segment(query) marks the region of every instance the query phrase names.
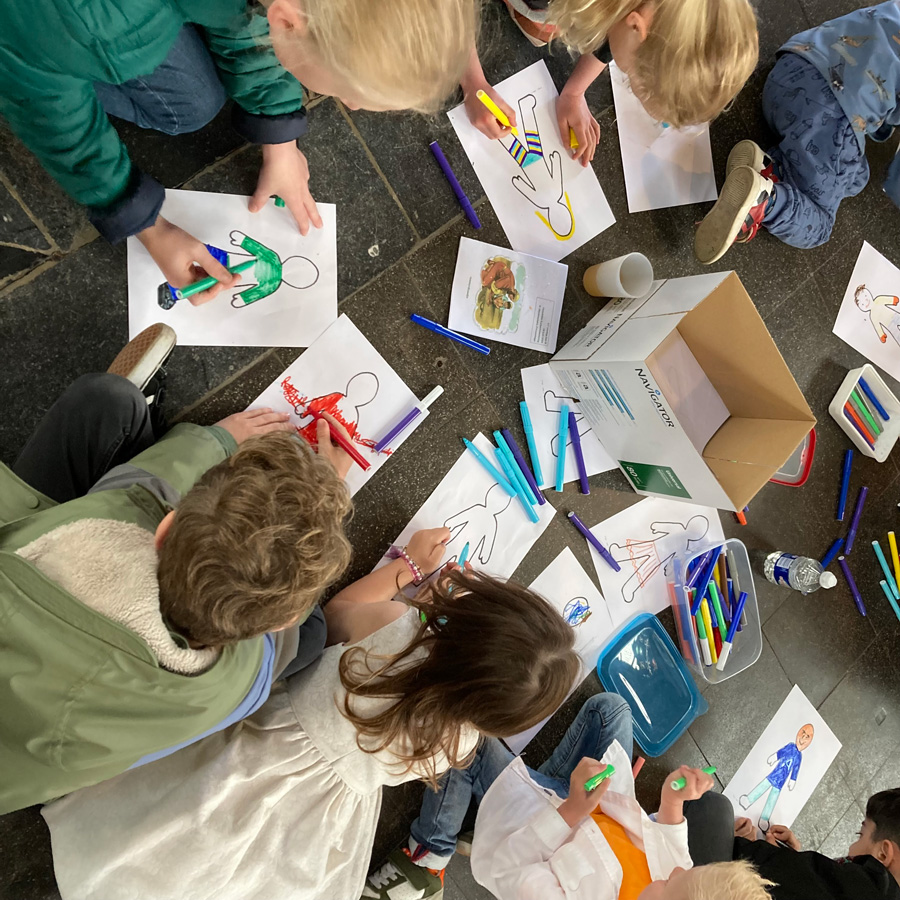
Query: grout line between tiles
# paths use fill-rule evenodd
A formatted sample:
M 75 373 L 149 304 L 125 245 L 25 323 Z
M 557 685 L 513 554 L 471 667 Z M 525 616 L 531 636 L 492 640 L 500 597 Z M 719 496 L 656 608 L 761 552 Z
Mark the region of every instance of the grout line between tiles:
M 1 169 L 0 171 L 0 182 L 7 190 L 29 219 L 38 229 L 47 242 L 50 248 L 49 252 L 54 253 L 59 252 L 60 248 L 52 236 L 48 228 L 44 225 L 43 221 L 36 216 L 25 202 Z

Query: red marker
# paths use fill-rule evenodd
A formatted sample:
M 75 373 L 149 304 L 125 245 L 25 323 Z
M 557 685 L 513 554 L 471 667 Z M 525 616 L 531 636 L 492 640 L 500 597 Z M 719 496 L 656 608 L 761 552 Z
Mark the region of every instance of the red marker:
M 350 440 L 340 431 L 331 427 L 331 424 L 323 414 L 314 409 L 306 405 L 305 410 L 306 414 L 317 420 L 321 419 L 326 421 L 329 425 L 331 439 L 346 451 L 353 460 L 365 472 L 371 467 L 371 463 L 363 457 Z

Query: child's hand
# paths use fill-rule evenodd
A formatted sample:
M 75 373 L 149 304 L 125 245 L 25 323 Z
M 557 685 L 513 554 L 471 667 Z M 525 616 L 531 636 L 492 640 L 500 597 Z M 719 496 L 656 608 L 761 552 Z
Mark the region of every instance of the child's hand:
M 557 101 L 557 117 L 560 134 L 564 147 L 570 148 L 570 127 L 574 132 L 579 147 L 570 151 L 573 159 L 580 161 L 583 166 L 587 166 L 593 159 L 600 137 L 600 126 L 589 110 L 584 94 L 564 88 Z
M 215 424 L 229 432 L 239 445 L 248 438 L 276 431 L 292 431 L 293 427 L 290 423 L 288 413 L 275 412 L 270 408 L 263 408 L 240 412 L 227 417 Z
M 407 544 L 407 552 L 423 573 L 427 575 L 439 568 L 446 551 L 446 542 L 450 540 L 451 534 L 450 530 L 444 526 L 439 528 L 427 529 L 416 532 Z
M 749 840 L 756 840 L 756 827 L 750 818 L 744 817 L 739 817 L 734 824 L 734 835 Z
M 491 112 L 477 97 L 477 90 L 482 90 L 490 97 L 507 117 L 513 127 L 517 125 L 516 116 L 514 111 L 487 82 L 483 80 L 481 84 L 464 85 L 464 103 L 469 120 L 479 131 L 492 140 L 504 137 L 510 133 L 510 129 L 502 125 Z
M 317 443 L 316 452 L 329 460 L 340 478 L 345 479 L 353 463 L 352 458 L 341 446 L 333 442 L 331 436 L 333 432 L 339 431 L 349 440 L 351 439 L 349 434 L 343 426 L 332 416 L 322 411 L 316 421 L 316 437 Z
M 785 826 L 772 824 L 769 828 L 765 836 L 765 841 L 775 846 L 779 842 L 785 844 L 795 851 L 801 850 L 801 845 L 799 841 L 790 829 Z
M 310 224 L 321 229 L 323 222 L 308 187 L 309 167 L 305 156 L 292 141 L 280 144 L 262 145 L 263 159 L 256 190 L 249 204 L 250 211 L 255 213 L 262 209 L 273 195 L 280 196 L 295 219 L 301 234 L 305 236 L 309 232 Z
M 666 777 L 661 794 L 661 803 L 672 802 L 682 803 L 691 800 L 697 799 L 713 787 L 715 783 L 713 777 L 700 769 L 682 766 Z M 671 782 L 683 777 L 686 783 L 684 788 L 675 791 L 671 786 Z
M 219 283 L 213 287 L 190 297 L 189 302 L 193 305 L 200 305 L 212 299 L 225 288 L 239 283 L 240 275 L 231 273 L 211 255 L 205 244 L 182 229 L 159 216 L 154 224 L 135 235 L 145 247 L 162 272 L 169 284 L 176 288 L 186 287 L 208 276 L 216 278 Z
M 557 811 L 571 829 L 576 826 L 597 808 L 603 796 L 610 786 L 610 780 L 606 779 L 596 788 L 590 792 L 585 791 L 585 783 L 591 778 L 606 769 L 606 764 L 585 756 L 577 765 L 570 776 L 570 789 L 568 798 L 561 805 Z

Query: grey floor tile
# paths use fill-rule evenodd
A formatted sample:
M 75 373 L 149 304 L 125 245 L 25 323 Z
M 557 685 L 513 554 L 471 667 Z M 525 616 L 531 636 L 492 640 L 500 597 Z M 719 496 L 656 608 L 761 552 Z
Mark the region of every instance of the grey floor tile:
M 838 766 L 832 764 L 791 827 L 805 850 L 817 850 L 825 842 L 848 811 L 857 812 L 858 806 Z
M 846 857 L 850 846 L 855 842 L 864 816 L 864 811 L 857 804 L 853 803 L 848 808 L 829 835 L 824 839 L 818 848 L 818 852 L 830 858 L 836 859 Z
M 495 896 L 476 881 L 471 873 L 470 859 L 456 854 L 447 867 L 447 877 L 454 882 L 465 900 L 491 900 Z
M 12 283 L 29 271 L 47 260 L 45 255 L 21 248 L 0 246 L 0 286 Z
M 13 196 L 5 186 L 0 183 L 0 242 L 15 244 L 28 248 L 39 250 L 50 250 L 50 246 L 45 237 L 26 212 L 17 198 Z M 0 278 L 5 267 L 0 260 Z

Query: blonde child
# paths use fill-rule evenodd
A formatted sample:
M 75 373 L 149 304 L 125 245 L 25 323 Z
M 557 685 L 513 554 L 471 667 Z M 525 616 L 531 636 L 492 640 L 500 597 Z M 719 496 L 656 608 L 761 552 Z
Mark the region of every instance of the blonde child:
M 166 219 L 163 185 L 134 166 L 107 115 L 172 135 L 198 130 L 210 122 L 229 96 L 234 102 L 232 120 L 239 136 L 262 147 L 262 165 L 250 209 L 258 212 L 273 194 L 282 197 L 303 234 L 322 223 L 309 189 L 307 159 L 295 143 L 307 130 L 303 88 L 341 98 L 350 108 L 431 110 L 454 89 L 476 36 L 477 0 L 262 0 L 93 0 L 85 4 L 62 0 L 35 0 L 6 7 L 0 37 L 0 114 L 67 192 L 87 207 L 92 223 L 112 244 L 136 234 L 172 285 L 178 288 L 210 274 L 221 283 L 190 300 L 201 304 L 237 281 L 201 242 Z
M 190 900 L 283 900 L 356 898 L 363 886 L 380 808 L 382 786 L 423 778 L 433 783 L 449 766 L 466 766 L 483 736 L 510 735 L 538 722 L 563 701 L 579 668 L 571 629 L 546 601 L 519 585 L 456 569 L 421 591 L 410 606 L 391 598 L 413 580 L 413 570 L 432 571 L 440 565 L 450 532 L 440 528 L 416 533 L 400 557 L 339 592 L 325 608 L 330 645 L 317 663 L 275 689 L 267 705 L 249 720 L 170 757 L 55 803 L 43 811 L 51 830 L 57 879 L 63 898 Z
M 589 109 L 584 93 L 613 60 L 629 78 L 634 92 L 652 117 L 677 127 L 709 122 L 722 112 L 752 72 L 758 59 L 758 39 L 755 13 L 748 0 L 504 0 L 526 34 L 535 34 L 532 24 L 537 23 L 544 37 L 555 35 L 580 57 L 562 91 L 557 106 L 557 120 L 563 146 L 570 147 L 570 127 L 579 145 L 571 154 L 586 166 L 594 157 L 601 131 Z M 515 125 L 515 112 L 488 84 L 474 48 L 461 82 L 469 119 L 492 140 L 508 133 L 476 97 L 478 89 L 487 92 Z

